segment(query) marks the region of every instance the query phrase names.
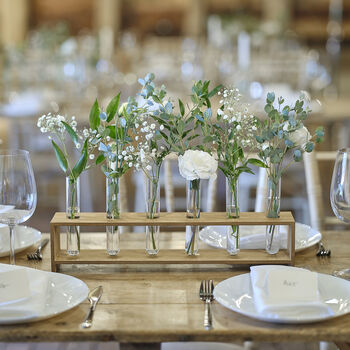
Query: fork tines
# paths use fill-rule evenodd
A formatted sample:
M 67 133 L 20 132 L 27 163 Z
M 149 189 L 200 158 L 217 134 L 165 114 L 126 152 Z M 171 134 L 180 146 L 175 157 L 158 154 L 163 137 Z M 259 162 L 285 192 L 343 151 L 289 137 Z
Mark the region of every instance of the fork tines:
M 213 280 L 203 280 L 201 281 L 200 290 L 200 298 L 203 299 L 207 299 L 210 301 L 214 300 L 213 299 L 213 293 L 214 287 Z

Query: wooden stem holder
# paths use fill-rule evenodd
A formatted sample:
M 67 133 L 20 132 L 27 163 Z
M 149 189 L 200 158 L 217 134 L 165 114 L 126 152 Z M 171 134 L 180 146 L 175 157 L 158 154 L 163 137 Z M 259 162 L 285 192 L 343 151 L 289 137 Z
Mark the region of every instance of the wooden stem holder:
M 82 213 L 78 219 L 68 219 L 65 213 L 60 212 L 55 214 L 50 224 L 51 240 L 51 270 L 56 272 L 60 264 L 228 264 L 232 265 L 239 264 L 249 265 L 262 264 L 276 264 L 293 265 L 295 253 L 295 222 L 291 212 L 281 212 L 279 218 L 267 218 L 264 213 L 252 212 L 242 212 L 239 219 L 228 219 L 225 212 L 203 212 L 198 220 L 186 218 L 186 214 L 182 212 L 160 213 L 160 217 L 156 219 L 147 219 L 145 213 L 122 213 L 120 219 L 106 219 L 106 213 Z M 173 227 L 198 226 L 206 226 L 210 225 L 241 226 L 246 225 L 279 225 L 288 226 L 287 249 L 281 249 L 277 254 L 271 255 L 261 249 L 255 249 L 241 250 L 237 255 L 231 256 L 226 250 L 209 248 L 200 250 L 198 255 L 190 256 L 186 254 L 184 249 L 161 249 L 157 255 L 149 256 L 144 249 L 128 249 L 122 250 L 115 256 L 109 256 L 106 251 L 93 249 L 81 250 L 78 256 L 70 256 L 60 247 L 60 226 L 169 226 Z

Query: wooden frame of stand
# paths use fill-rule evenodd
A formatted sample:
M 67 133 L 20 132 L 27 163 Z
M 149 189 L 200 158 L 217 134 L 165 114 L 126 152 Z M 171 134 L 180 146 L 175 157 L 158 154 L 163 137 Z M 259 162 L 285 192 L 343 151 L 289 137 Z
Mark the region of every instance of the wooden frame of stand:
M 54 215 L 50 223 L 51 253 L 51 270 L 56 272 L 61 264 L 228 264 L 232 265 L 239 264 L 249 265 L 262 264 L 275 264 L 294 265 L 295 249 L 295 221 L 291 212 L 281 212 L 279 218 L 267 218 L 264 213 L 250 212 L 240 212 L 240 218 L 234 219 L 228 219 L 225 212 L 203 212 L 198 220 L 187 218 L 184 212 L 161 213 L 158 219 L 147 219 L 145 213 L 121 213 L 120 219 L 106 219 L 106 213 L 81 213 L 79 219 L 70 219 L 66 217 L 66 213 L 59 212 Z M 271 255 L 260 249 L 241 250 L 238 255 L 230 256 L 226 250 L 209 248 L 200 250 L 198 255 L 188 256 L 183 249 L 161 249 L 157 255 L 149 256 L 144 249 L 129 249 L 121 250 L 116 256 L 109 256 L 106 251 L 93 249 L 81 250 L 78 256 L 70 256 L 60 247 L 60 226 L 169 226 L 173 227 L 198 226 L 207 226 L 210 225 L 240 225 L 279 225 L 288 226 L 287 249 L 281 249 L 277 254 Z

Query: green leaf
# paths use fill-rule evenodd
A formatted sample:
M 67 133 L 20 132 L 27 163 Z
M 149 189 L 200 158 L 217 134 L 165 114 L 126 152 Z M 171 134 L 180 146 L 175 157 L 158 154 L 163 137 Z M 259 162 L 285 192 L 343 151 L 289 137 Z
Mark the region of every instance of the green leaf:
M 314 147 L 314 143 L 312 142 L 308 142 L 305 146 L 305 151 L 309 153 L 313 151 Z
M 114 97 L 110 102 L 107 107 L 106 111 L 107 115 L 107 122 L 109 122 L 113 119 L 115 115 L 118 110 L 120 97 L 120 93 Z
M 209 143 L 213 141 L 213 137 L 211 136 L 205 136 L 202 142 L 205 144 L 205 143 Z
M 96 99 L 90 111 L 89 119 L 89 123 L 90 127 L 92 130 L 96 130 L 98 127 L 100 123 L 99 112 L 99 108 L 98 104 L 97 99 Z
M 179 105 L 179 109 L 180 109 L 181 116 L 184 116 L 185 112 L 185 110 L 183 102 L 179 99 L 178 101 Z
M 273 103 L 275 99 L 275 93 L 273 92 L 269 92 L 267 95 L 266 102 L 269 103 Z
M 270 104 L 266 104 L 264 108 L 264 111 L 268 114 L 273 110 L 273 106 Z
M 296 162 L 297 162 L 301 161 L 302 157 L 302 154 L 300 150 L 298 149 L 297 148 L 294 152 L 294 153 L 293 157 Z
M 86 140 L 83 147 L 82 151 L 81 156 L 77 162 L 72 170 L 71 175 L 74 179 L 77 179 L 84 170 L 87 164 L 88 157 L 87 144 L 87 140 Z
M 217 92 L 224 86 L 220 84 L 221 85 L 216 86 L 214 89 L 209 92 L 208 97 L 209 98 L 210 98 L 217 94 Z
M 61 168 L 64 172 L 66 172 L 68 168 L 68 162 L 64 154 L 57 144 L 52 140 L 51 140 L 56 156 L 57 159 Z
M 199 121 L 203 123 L 204 123 L 204 119 L 199 115 L 195 115 L 195 118 Z
M 62 123 L 64 126 L 67 132 L 70 136 L 75 145 L 79 143 L 78 136 L 71 126 L 67 123 L 63 121 L 62 122 Z
M 252 158 L 251 158 L 246 161 L 250 164 L 263 168 L 268 168 L 268 167 L 265 163 L 258 159 Z
M 101 163 L 105 160 L 105 158 L 104 154 L 100 154 L 97 158 L 96 161 L 96 165 L 100 164 Z

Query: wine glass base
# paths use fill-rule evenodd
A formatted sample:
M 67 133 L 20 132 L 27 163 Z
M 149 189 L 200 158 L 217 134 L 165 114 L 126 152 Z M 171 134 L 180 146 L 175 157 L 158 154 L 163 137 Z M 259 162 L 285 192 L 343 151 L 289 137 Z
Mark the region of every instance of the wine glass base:
M 347 280 L 350 280 L 350 269 L 345 269 L 341 270 L 338 270 L 333 272 L 333 276 L 339 277 Z

